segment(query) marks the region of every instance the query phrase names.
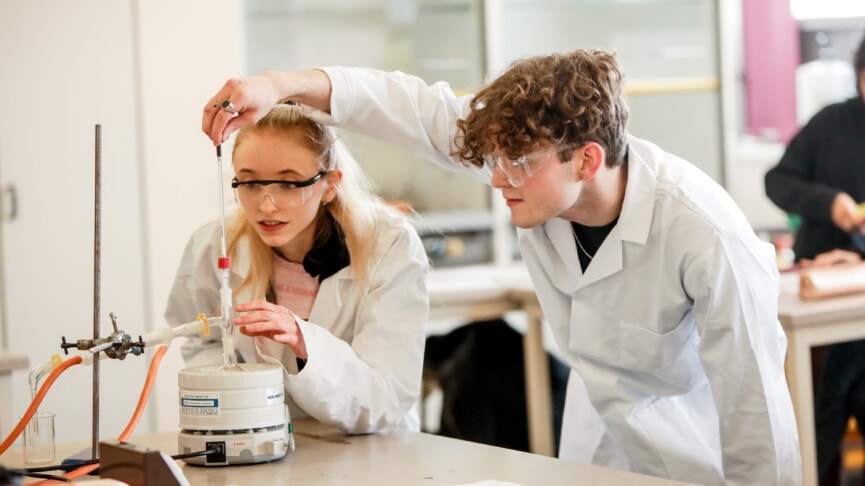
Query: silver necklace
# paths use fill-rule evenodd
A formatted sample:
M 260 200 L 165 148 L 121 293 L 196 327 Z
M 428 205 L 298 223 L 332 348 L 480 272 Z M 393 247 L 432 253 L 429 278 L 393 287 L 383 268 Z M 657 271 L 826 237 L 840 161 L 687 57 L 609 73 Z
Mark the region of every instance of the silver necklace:
M 593 260 L 593 255 L 588 252 L 582 245 L 579 238 L 578 237 L 575 230 L 572 227 L 572 231 L 576 242 L 578 247 L 585 255 L 590 261 Z

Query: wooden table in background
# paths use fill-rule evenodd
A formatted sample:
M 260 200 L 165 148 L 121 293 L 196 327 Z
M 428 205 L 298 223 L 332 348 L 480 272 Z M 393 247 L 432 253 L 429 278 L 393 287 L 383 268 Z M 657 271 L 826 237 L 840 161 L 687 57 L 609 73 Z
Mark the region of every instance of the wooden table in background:
M 787 366 L 787 376 L 796 416 L 803 464 L 803 486 L 813 486 L 817 484 L 817 473 L 811 351 L 811 347 L 844 342 L 865 339 L 865 293 L 814 301 L 802 301 L 798 294 L 798 278 L 796 274 L 782 274 L 782 292 L 778 304 L 779 319 L 786 333 L 788 341 Z
M 513 311 L 524 311 L 527 319 L 527 327 L 523 335 L 523 343 L 529 438 L 529 449 L 535 453 L 553 456 L 555 451 L 549 365 L 543 343 L 542 331 L 543 315 L 526 269 L 520 265 L 503 267 L 486 265 L 456 267 L 433 270 L 430 275 L 430 326 L 434 328 L 436 320 L 451 319 L 460 319 L 465 322 L 492 319 Z

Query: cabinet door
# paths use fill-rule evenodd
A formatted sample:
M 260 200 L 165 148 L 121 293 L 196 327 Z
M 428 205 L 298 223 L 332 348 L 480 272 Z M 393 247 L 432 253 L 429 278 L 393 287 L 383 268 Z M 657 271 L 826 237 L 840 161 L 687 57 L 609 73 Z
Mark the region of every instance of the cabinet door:
M 0 0 L 0 57 L 3 61 L 0 89 L 0 185 L 14 188 L 17 195 L 17 217 L 2 223 L 2 250 L 5 347 L 16 354 L 27 354 L 31 367 L 43 364 L 60 351 L 61 336 L 70 341 L 93 337 L 94 303 L 95 125 L 102 125 L 101 258 L 101 337 L 112 332 L 109 311 L 117 314 L 120 327 L 135 336 L 143 331 L 144 300 L 136 128 L 134 71 L 135 53 L 132 0 Z M 92 366 L 74 366 L 56 381 L 39 410 L 56 413 L 56 440 L 90 439 Z M 127 423 L 137 401 L 149 358 L 101 361 L 101 437 L 116 437 Z M 13 411 L 21 416 L 31 401 L 26 372 L 13 373 Z M 148 430 L 148 419 L 144 417 L 139 430 Z

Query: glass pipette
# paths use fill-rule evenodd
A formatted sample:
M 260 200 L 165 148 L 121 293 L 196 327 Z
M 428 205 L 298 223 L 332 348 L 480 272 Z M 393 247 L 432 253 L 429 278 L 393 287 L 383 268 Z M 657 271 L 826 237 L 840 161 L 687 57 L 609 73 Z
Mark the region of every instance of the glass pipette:
M 220 225 L 221 251 L 218 261 L 220 284 L 220 301 L 224 327 L 222 339 L 223 349 L 223 366 L 236 366 L 236 357 L 232 324 L 233 318 L 232 293 L 229 282 L 231 263 L 227 253 L 225 222 L 224 195 L 221 144 L 216 146 L 217 156 L 217 163 Z

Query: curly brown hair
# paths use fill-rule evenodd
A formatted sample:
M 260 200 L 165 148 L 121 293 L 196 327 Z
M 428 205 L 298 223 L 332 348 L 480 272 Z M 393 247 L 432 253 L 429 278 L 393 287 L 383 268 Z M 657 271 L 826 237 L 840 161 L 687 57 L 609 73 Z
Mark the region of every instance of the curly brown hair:
M 454 155 L 474 165 L 483 166 L 483 156 L 498 149 L 509 157 L 515 158 L 550 144 L 557 146 L 568 144 L 581 146 L 588 142 L 596 142 L 606 149 L 606 166 L 613 167 L 620 165 L 625 159 L 628 109 L 624 92 L 624 74 L 613 54 L 598 50 L 576 50 L 572 52 L 533 57 L 515 61 L 502 75 L 478 92 L 471 102 L 469 116 L 456 122 L 461 134 L 457 137 Z M 563 162 L 570 160 L 571 152 L 559 154 Z

